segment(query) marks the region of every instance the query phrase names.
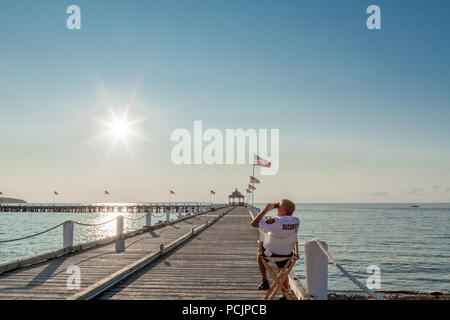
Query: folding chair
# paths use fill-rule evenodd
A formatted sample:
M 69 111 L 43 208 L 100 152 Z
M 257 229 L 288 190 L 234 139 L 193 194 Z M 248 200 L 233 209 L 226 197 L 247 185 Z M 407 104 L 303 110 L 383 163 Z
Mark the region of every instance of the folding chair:
M 274 281 L 264 297 L 264 300 L 273 300 L 280 290 L 284 297 L 289 300 L 293 299 L 288 290 L 284 285 L 285 282 L 299 257 L 297 234 L 296 233 L 286 238 L 281 239 L 272 237 L 271 233 L 265 234 L 261 230 L 259 243 L 263 242 L 270 245 L 272 248 L 283 247 L 294 244 L 293 254 L 289 257 L 268 257 L 264 256 L 262 250 L 266 250 L 259 244 L 258 252 L 259 258 L 272 277 Z M 276 262 L 287 260 L 283 268 L 280 271 L 276 265 L 274 270 L 269 262 L 275 263 Z

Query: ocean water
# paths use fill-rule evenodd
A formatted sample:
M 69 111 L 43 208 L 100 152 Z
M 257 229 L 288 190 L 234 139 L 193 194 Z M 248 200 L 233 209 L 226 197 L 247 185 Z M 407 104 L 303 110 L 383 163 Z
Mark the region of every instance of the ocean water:
M 295 216 L 300 217 L 299 244 L 315 238 L 327 243 L 329 252 L 343 267 L 365 285 L 369 275 L 366 268 L 371 265 L 377 265 L 381 271 L 381 290 L 391 291 L 402 290 L 429 291 L 450 291 L 450 204 L 421 204 L 419 208 L 411 208 L 409 204 L 297 204 Z M 343 275 L 331 262 L 328 267 L 330 290 L 359 290 L 359 288 Z M 301 258 L 297 263 L 294 270 L 300 279 L 304 279 L 305 269 L 302 249 L 300 248 Z M 257 205 L 259 209 L 264 205 Z
M 330 253 L 342 266 L 360 281 L 365 283 L 368 276 L 365 269 L 371 265 L 377 265 L 381 270 L 381 290 L 450 291 L 450 204 L 423 204 L 418 208 L 411 208 L 409 204 L 297 204 L 295 215 L 300 218 L 299 242 L 302 243 L 315 238 L 327 242 Z M 72 220 L 87 223 L 97 223 L 110 220 L 121 213 L 0 213 L 0 240 L 16 238 L 36 233 L 68 220 Z M 8 262 L 45 252 L 60 249 L 62 245 L 62 226 L 43 235 L 22 241 L 0 244 L 0 263 Z M 111 222 L 100 227 L 88 227 L 75 225 L 74 240 L 75 244 L 94 240 L 115 234 L 115 223 Z M 330 290 L 359 290 L 356 286 L 349 280 L 333 265 L 329 264 L 328 269 Z M 125 231 L 143 227 L 146 218 L 136 221 L 125 219 Z M 302 248 L 301 257 L 293 271 L 303 280 L 305 271 Z M 144 213 L 125 213 L 125 217 L 134 218 L 142 217 Z M 153 223 L 164 219 L 164 213 L 157 213 L 162 217 L 152 219 Z M 262 203 L 256 207 L 263 208 Z
M 97 224 L 109 221 L 120 215 L 124 215 L 124 232 L 135 230 L 141 228 L 145 225 L 145 213 L 131 212 L 126 213 L 114 212 L 78 213 L 48 212 L 0 212 L 0 241 L 3 240 L 15 239 L 35 234 L 48 229 L 54 226 L 69 220 L 90 224 Z M 55 250 L 61 249 L 63 244 L 63 227 L 61 226 L 42 235 L 20 241 L 5 243 L 0 243 L 0 263 L 10 262 L 16 260 Z M 93 241 L 116 234 L 116 222 L 112 221 L 98 227 L 74 225 L 74 244 L 83 243 Z M 165 221 L 165 213 L 154 213 L 152 217 L 152 226 L 158 221 Z M 176 217 L 178 213 L 171 213 L 171 220 Z

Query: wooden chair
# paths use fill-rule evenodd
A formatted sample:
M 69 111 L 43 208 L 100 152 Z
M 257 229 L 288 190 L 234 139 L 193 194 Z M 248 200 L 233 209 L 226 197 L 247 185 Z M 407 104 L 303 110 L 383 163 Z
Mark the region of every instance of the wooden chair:
M 286 238 L 282 239 L 271 237 L 271 234 L 265 234 L 261 230 L 258 251 L 258 255 L 266 269 L 270 274 L 274 281 L 264 297 L 264 300 L 273 300 L 280 290 L 284 297 L 289 300 L 293 299 L 288 290 L 284 284 L 299 257 L 298 242 L 296 233 Z M 289 257 L 268 257 L 263 255 L 263 243 L 270 243 L 271 248 L 281 247 L 294 244 L 293 254 Z M 287 261 L 282 269 L 280 269 L 274 263 L 285 260 Z M 275 265 L 272 269 L 271 263 Z

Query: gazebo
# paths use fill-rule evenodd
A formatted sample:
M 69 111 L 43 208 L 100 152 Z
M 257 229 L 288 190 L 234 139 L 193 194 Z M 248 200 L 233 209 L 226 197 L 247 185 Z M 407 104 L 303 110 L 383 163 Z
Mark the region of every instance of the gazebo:
M 229 205 L 236 206 L 243 206 L 244 204 L 244 197 L 236 188 L 234 192 L 230 195 L 229 196 Z M 237 198 L 237 202 L 235 201 Z

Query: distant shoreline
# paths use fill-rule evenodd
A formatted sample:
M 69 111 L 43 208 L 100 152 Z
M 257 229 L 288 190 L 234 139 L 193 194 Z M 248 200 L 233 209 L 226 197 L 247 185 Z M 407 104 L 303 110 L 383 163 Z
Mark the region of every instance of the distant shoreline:
M 0 197 L 0 202 L 1 204 L 14 203 L 27 203 L 27 202 L 21 199 L 12 198 Z

